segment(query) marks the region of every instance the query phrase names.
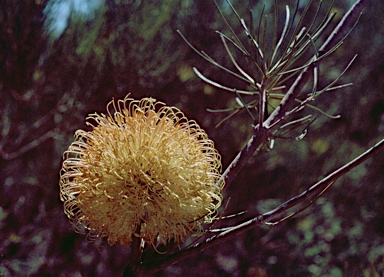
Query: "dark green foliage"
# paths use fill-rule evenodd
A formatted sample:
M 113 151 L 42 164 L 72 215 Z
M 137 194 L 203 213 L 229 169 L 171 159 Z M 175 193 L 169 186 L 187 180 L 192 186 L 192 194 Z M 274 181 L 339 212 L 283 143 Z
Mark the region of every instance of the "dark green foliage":
M 196 119 L 215 142 L 222 156 L 224 169 L 242 147 L 251 133 L 252 122 L 245 110 L 214 128 L 227 114 L 206 112 L 207 108 L 220 109 L 237 105 L 232 95 L 206 85 L 195 76 L 191 68 L 195 66 L 212 79 L 235 88 L 237 81 L 211 66 L 192 51 L 177 33 L 178 28 L 195 47 L 206 52 L 227 67 L 231 64 L 216 30 L 227 32 L 213 2 L 204 0 L 192 1 L 107 1 L 96 10 L 92 18 L 83 18 L 73 13 L 64 32 L 57 38 L 50 37 L 44 26 L 46 1 L 11 1 L 0 2 L 0 211 L 0 275 L 9 276 L 27 275 L 32 276 L 119 276 L 124 272 L 130 249 L 119 245 L 109 246 L 106 241 L 87 242 L 84 235 L 74 233 L 59 199 L 59 173 L 62 154 L 70 144 L 75 130 L 87 128 L 84 123 L 88 112 L 105 112 L 105 105 L 112 97 L 121 98 L 130 92 L 133 98 L 150 96 L 180 108 L 190 118 Z M 310 275 L 333 276 L 377 276 L 384 274 L 384 186 L 383 179 L 384 158 L 380 153 L 344 177 L 312 207 L 294 219 L 273 227 L 257 227 L 225 243 L 168 268 L 157 276 L 306 276 Z M 332 120 L 319 114 L 304 140 L 297 142 L 278 140 L 273 150 L 254 155 L 225 194 L 226 199 L 231 197 L 226 214 L 246 210 L 250 216 L 267 210 L 297 194 L 330 171 L 354 158 L 384 134 L 384 69 L 382 55 L 384 36 L 384 2 L 367 5 L 359 24 L 336 53 L 321 63 L 320 87 L 325 86 L 343 70 L 355 53 L 359 56 L 342 79 L 342 83 L 354 82 L 354 86 L 322 95 L 315 103 L 330 114 L 342 114 L 341 119 Z M 274 11 L 270 1 L 254 1 L 255 26 L 265 3 L 264 14 Z M 225 4 L 220 5 L 235 31 L 241 32 L 241 28 Z M 351 1 L 336 1 L 337 19 L 351 6 Z M 294 7 L 297 1 L 278 1 L 279 19 L 284 20 L 284 3 Z M 248 20 L 248 6 L 233 0 L 234 7 Z M 247 215 L 221 221 L 221 225 L 230 226 L 242 221 Z

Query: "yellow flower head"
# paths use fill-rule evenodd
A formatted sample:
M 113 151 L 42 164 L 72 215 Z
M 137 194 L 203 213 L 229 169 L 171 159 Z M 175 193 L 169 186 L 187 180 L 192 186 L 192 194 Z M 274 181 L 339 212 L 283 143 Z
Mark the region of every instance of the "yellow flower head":
M 118 241 L 123 245 L 130 244 L 133 235 L 140 237 L 148 243 L 153 243 L 159 239 L 164 243 L 174 240 L 179 243 L 191 234 L 201 230 L 201 224 L 210 223 L 221 203 L 221 187 L 216 184 L 220 176 L 221 160 L 213 142 L 195 121 L 188 120 L 181 111 L 174 107 L 169 107 L 151 98 L 145 98 L 139 101 L 127 97 L 123 100 L 111 101 L 107 106 L 107 115 L 91 114 L 87 119 L 87 124 L 93 128 L 90 132 L 78 130 L 75 135 L 75 140 L 65 152 L 60 179 L 60 197 L 64 204 L 64 210 L 77 230 L 81 225 L 89 230 L 89 237 L 107 237 L 110 245 Z

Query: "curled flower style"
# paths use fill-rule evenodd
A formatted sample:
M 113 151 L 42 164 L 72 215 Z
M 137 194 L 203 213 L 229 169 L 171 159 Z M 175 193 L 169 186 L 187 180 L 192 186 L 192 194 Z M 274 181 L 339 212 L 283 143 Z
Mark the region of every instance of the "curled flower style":
M 149 98 L 134 100 L 127 97 L 116 102 L 112 100 L 107 106 L 107 114 L 90 114 L 86 123 L 93 129 L 89 131 L 78 130 L 75 135 L 75 140 L 64 154 L 64 159 L 60 176 L 60 198 L 64 203 L 64 211 L 78 231 L 82 225 L 89 230 L 88 237 L 107 237 L 109 244 L 120 242 L 123 246 L 132 242 L 132 235 L 142 238 L 146 243 L 154 243 L 159 239 L 165 244 L 172 240 L 180 243 L 188 236 L 201 230 L 202 224 L 211 222 L 222 200 L 222 185 L 217 185 L 221 168 L 221 158 L 205 131 L 193 120 L 188 120 L 180 110 Z

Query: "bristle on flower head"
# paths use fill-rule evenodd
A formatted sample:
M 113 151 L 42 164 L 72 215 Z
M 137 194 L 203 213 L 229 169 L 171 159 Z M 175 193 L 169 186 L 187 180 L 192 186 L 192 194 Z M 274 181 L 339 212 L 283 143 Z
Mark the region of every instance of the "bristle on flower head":
M 107 237 L 109 244 L 120 242 L 123 246 L 131 242 L 133 234 L 143 239 L 148 243 L 154 243 L 160 238 L 162 242 L 166 243 L 173 239 L 177 242 L 181 242 L 188 236 L 201 230 L 201 224 L 210 223 L 221 203 L 221 188 L 216 183 L 220 177 L 221 159 L 213 143 L 195 121 L 188 120 L 180 110 L 149 98 L 134 100 L 127 96 L 124 100 L 112 101 L 107 105 L 107 114 L 91 114 L 87 119 L 87 124 L 93 128 L 90 132 L 78 130 L 75 135 L 75 140 L 65 152 L 60 179 L 60 197 L 64 204 L 65 212 L 77 230 L 81 225 L 89 230 L 89 237 Z

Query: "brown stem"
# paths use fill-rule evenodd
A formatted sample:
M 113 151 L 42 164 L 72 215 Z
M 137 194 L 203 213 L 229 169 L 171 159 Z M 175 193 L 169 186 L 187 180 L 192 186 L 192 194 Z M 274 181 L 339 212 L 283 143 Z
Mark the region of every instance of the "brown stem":
M 125 270 L 123 276 L 125 277 L 129 277 L 140 276 L 140 270 L 142 253 L 141 244 L 141 238 L 134 234 L 140 234 L 141 228 L 141 224 L 138 224 L 136 228 L 134 233 L 132 235 L 132 241 L 130 246 L 131 250 L 130 257 L 129 255 L 128 265 Z
M 254 127 L 254 134 L 248 142 L 246 146 L 240 151 L 230 164 L 222 175 L 218 182 L 218 185 L 222 185 L 221 184 L 224 180 L 227 188 L 233 181 L 242 168 L 257 149 L 261 145 L 265 142 L 269 135 L 269 132 L 264 128 L 260 128 L 259 125 Z

